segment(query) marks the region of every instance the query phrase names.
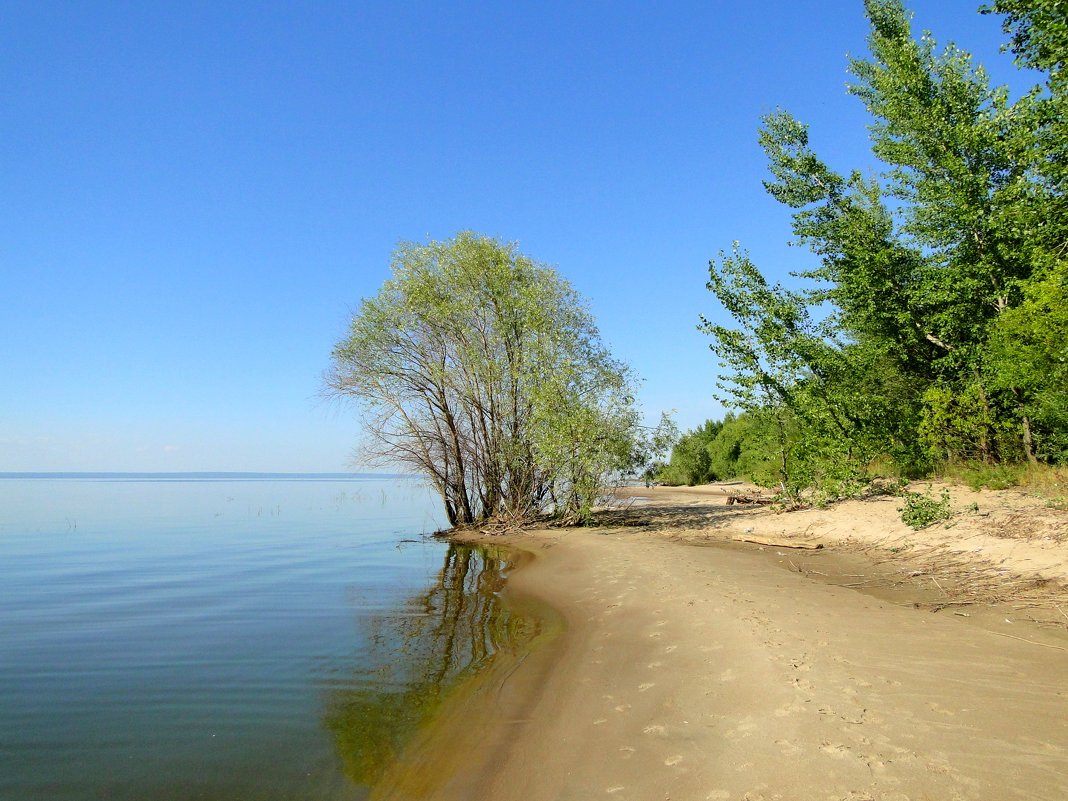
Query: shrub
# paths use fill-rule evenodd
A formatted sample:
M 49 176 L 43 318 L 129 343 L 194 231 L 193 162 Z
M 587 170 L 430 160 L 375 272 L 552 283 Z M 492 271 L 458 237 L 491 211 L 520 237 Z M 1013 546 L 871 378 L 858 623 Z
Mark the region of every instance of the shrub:
M 940 499 L 936 499 L 929 490 L 924 494 L 908 491 L 903 492 L 904 506 L 898 509 L 901 514 L 902 521 L 914 529 L 921 529 L 940 521 L 949 519 L 953 514 L 948 490 L 943 489 Z
M 977 461 L 945 470 L 946 474 L 955 478 L 977 492 L 983 489 L 998 490 L 1019 486 L 1027 469 L 1025 465 L 1009 464 L 1002 464 L 988 465 Z

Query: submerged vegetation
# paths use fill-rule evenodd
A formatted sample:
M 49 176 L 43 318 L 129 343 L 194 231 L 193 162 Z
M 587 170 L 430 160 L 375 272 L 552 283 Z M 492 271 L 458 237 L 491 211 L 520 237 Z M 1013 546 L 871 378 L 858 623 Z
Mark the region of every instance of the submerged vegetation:
M 793 210 L 793 235 L 818 257 L 818 267 L 795 273 L 800 289 L 769 282 L 738 244 L 711 262 L 708 287 L 731 318 L 729 324 L 701 321 L 726 372 L 720 382 L 721 398 L 739 414 L 690 432 L 679 442 L 660 478 L 675 483 L 694 483 L 743 474 L 788 495 L 863 480 L 874 468 L 911 478 L 977 463 L 990 472 L 1019 465 L 1058 465 L 1068 461 L 1068 151 L 1065 80 L 1060 70 L 1068 56 L 1068 24 L 1061 4 L 1037 0 L 999 0 L 984 11 L 1001 13 L 1018 65 L 1045 72 L 1045 82 L 1011 103 L 1005 88 L 991 87 L 984 69 L 953 44 L 940 50 L 929 33 L 916 38 L 901 0 L 866 0 L 871 58 L 850 61 L 851 91 L 869 111 L 872 152 L 884 168 L 876 177 L 836 171 L 812 149 L 807 127 L 784 110 L 765 116 L 759 135 L 771 173 L 764 185 L 774 198 Z
M 373 622 L 372 661 L 380 664 L 374 681 L 357 680 L 352 686 L 341 686 L 329 692 L 323 724 L 332 733 L 346 775 L 358 785 L 373 786 L 397 760 L 406 746 L 459 682 L 478 671 L 499 653 L 515 654 L 539 634 L 539 620 L 517 614 L 502 603 L 500 593 L 510 561 L 501 553 L 491 549 L 454 545 L 449 547 L 435 584 L 424 595 L 411 600 L 412 614 L 387 616 Z
M 362 408 L 367 436 L 364 455 L 373 464 L 400 465 L 426 477 L 441 496 L 450 526 L 466 526 L 500 518 L 522 522 L 547 513 L 568 522 L 584 522 L 601 490 L 613 477 L 637 468 L 645 457 L 647 439 L 635 401 L 635 380 L 629 368 L 609 354 L 583 299 L 556 271 L 519 253 L 516 246 L 465 231 L 450 241 L 400 245 L 393 255 L 393 275 L 376 296 L 364 300 L 346 338 L 335 347 L 327 385 L 332 396 L 356 400 Z

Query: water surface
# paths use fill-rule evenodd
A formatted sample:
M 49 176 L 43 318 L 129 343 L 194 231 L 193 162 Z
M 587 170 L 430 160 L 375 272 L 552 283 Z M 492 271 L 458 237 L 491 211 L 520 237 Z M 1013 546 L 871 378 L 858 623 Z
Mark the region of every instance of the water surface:
M 420 483 L 392 478 L 340 476 L 186 475 L 146 476 L 110 474 L 106 476 L 5 477 L 0 486 L 0 799 L 244 799 L 359 799 L 453 681 L 514 640 L 524 624 L 501 608 L 498 593 L 508 562 L 489 552 L 456 549 L 422 536 L 444 524 L 436 499 Z

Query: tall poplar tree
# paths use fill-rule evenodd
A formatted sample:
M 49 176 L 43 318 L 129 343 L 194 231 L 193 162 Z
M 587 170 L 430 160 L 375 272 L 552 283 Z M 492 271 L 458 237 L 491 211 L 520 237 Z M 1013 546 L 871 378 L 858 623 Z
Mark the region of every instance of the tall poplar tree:
M 802 294 L 763 284 L 770 294 L 760 308 L 739 309 L 737 300 L 754 287 L 755 266 L 739 272 L 730 258 L 712 262 L 710 288 L 734 318 L 734 327 L 705 325 L 721 358 L 733 368 L 734 404 L 751 408 L 753 386 L 768 386 L 766 360 L 739 360 L 737 342 L 754 342 L 792 370 L 775 394 L 788 401 L 798 426 L 793 451 L 830 462 L 836 442 L 848 442 L 846 458 L 861 461 L 885 452 L 909 470 L 949 459 L 1059 461 L 1068 458 L 1068 408 L 1063 389 L 1068 379 L 1065 318 L 1068 239 L 1065 209 L 1064 60 L 1068 52 L 1064 4 L 1058 0 L 1000 0 L 990 10 L 1007 14 L 1005 26 L 1021 64 L 1047 71 L 1048 81 L 1011 103 L 1007 89 L 990 85 L 986 71 L 955 45 L 939 48 L 930 34 L 913 35 L 910 16 L 901 0 L 866 0 L 870 57 L 850 60 L 851 91 L 869 110 L 872 152 L 884 167 L 877 176 L 835 172 L 810 146 L 808 128 L 784 110 L 764 117 L 759 139 L 769 159 L 768 193 L 793 209 L 793 234 L 819 257 L 819 266 L 798 275 L 812 282 Z M 801 330 L 781 325 L 781 309 L 792 307 L 796 320 L 821 320 Z

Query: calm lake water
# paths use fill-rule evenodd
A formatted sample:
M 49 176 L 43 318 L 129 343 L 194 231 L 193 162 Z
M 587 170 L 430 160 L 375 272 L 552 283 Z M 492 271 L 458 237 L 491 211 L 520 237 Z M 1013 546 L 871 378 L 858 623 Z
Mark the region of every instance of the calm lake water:
M 7 801 L 111 799 L 318 799 L 363 799 L 378 774 L 430 712 L 448 683 L 529 634 L 529 624 L 503 609 L 498 594 L 509 563 L 497 553 L 454 548 L 422 537 L 444 525 L 437 501 L 420 483 L 394 478 L 335 476 L 294 477 L 207 475 L 0 478 L 0 799 Z

